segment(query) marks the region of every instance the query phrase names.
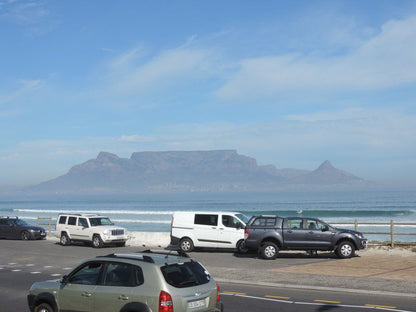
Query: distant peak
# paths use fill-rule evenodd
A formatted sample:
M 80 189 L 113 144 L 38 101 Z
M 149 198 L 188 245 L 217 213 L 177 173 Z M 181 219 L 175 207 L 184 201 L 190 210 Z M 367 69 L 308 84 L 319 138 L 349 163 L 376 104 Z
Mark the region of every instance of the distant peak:
M 318 170 L 325 169 L 330 169 L 334 168 L 330 161 L 327 160 L 325 161 L 319 166 Z
M 108 152 L 100 152 L 97 157 L 97 160 L 113 160 L 118 159 L 120 158 L 116 155 Z

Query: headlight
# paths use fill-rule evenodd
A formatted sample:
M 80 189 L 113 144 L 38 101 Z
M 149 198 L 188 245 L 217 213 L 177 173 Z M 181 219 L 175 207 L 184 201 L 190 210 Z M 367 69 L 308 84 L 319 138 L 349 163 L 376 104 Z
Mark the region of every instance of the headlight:
M 360 233 L 354 233 L 354 235 L 361 239 L 363 238 L 363 235 Z
M 108 236 L 110 236 L 110 230 L 105 230 L 104 232 L 103 230 L 103 235 Z

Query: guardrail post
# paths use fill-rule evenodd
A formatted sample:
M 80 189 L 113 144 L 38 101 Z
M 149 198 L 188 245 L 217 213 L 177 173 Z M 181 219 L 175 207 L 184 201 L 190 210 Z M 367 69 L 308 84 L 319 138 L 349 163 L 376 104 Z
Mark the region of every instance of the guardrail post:
M 391 246 L 393 249 L 394 245 L 394 238 L 395 240 L 394 235 L 394 220 L 391 220 L 390 224 L 391 238 Z
M 355 219 L 354 226 L 355 231 L 358 231 L 358 221 L 359 220 Z

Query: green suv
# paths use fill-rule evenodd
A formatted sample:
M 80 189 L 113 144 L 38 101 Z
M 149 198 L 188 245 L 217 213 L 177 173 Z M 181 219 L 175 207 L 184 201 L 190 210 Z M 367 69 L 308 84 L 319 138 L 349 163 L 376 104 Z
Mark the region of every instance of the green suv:
M 34 283 L 29 290 L 28 303 L 31 312 L 85 311 L 116 312 L 157 312 L 223 311 L 223 306 L 220 299 L 219 286 L 204 267 L 200 263 L 184 254 L 175 254 L 160 252 L 145 251 L 137 253 L 123 253 L 97 257 L 85 261 L 60 280 L 52 280 Z

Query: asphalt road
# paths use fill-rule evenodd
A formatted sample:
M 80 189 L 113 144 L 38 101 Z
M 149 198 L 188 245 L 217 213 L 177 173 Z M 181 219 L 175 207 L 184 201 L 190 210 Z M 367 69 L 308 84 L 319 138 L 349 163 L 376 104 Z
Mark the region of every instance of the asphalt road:
M 316 258 L 304 257 L 282 257 L 278 262 L 272 261 L 264 261 L 257 259 L 255 255 L 239 256 L 232 252 L 204 251 L 190 254 L 202 262 L 219 282 L 226 311 L 243 311 L 262 311 L 366 311 L 373 309 L 392 311 L 416 311 L 416 299 L 410 296 L 393 296 L 386 293 L 368 293 L 360 291 L 354 293 L 325 290 L 318 290 L 314 288 L 278 287 L 258 282 L 256 278 L 266 268 L 278 265 L 280 267 L 338 260 L 330 255 Z M 63 247 L 50 241 L 18 241 L 0 240 L 0 311 L 4 312 L 15 311 L 28 311 L 26 297 L 30 285 L 35 281 L 59 278 L 84 259 L 116 252 L 138 251 L 144 249 L 136 247 L 115 248 L 111 247 L 96 249 L 80 245 Z M 246 281 L 246 283 L 229 283 L 233 280 Z M 303 287 L 312 281 L 297 283 Z

